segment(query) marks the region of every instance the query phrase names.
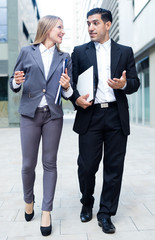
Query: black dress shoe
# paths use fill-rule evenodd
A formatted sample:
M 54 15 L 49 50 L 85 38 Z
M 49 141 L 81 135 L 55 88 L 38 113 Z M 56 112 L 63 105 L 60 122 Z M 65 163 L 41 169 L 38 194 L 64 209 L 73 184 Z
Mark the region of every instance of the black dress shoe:
M 25 211 L 25 220 L 29 222 L 29 220 L 30 222 L 34 215 L 34 209 L 33 212 L 31 214 L 27 214 Z M 35 199 L 34 201 L 35 198 L 33 194 L 33 206 L 34 208 Z
M 81 222 L 87 222 L 91 220 L 92 218 L 92 208 L 88 208 L 84 206 L 83 205 L 80 215 Z
M 106 233 L 110 234 L 115 233 L 116 230 L 115 227 L 111 221 L 111 218 L 109 217 L 107 218 L 103 218 L 98 220 L 98 224 L 101 228 L 102 226 L 102 230 L 105 234 Z
M 47 236 L 51 234 L 52 230 L 51 219 L 51 214 L 50 217 L 50 225 L 46 227 L 40 226 L 40 230 L 43 236 Z

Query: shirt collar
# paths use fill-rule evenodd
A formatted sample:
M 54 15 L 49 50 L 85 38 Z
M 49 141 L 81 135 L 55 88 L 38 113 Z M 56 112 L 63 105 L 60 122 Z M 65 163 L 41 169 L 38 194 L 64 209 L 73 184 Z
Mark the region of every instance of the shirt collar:
M 54 52 L 55 46 L 55 45 L 52 47 L 48 49 L 46 48 L 44 44 L 40 43 L 39 47 L 41 54 L 47 51 L 51 52 L 50 53 Z
M 98 42 L 94 42 L 96 50 L 99 50 L 101 48 L 99 47 L 104 47 L 106 50 L 109 49 L 110 45 L 111 47 L 111 39 L 109 39 L 109 40 L 105 42 L 102 44 Z

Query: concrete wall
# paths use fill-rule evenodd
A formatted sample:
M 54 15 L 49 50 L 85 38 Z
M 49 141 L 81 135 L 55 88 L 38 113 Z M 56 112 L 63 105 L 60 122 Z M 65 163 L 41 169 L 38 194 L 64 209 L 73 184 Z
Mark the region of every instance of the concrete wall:
M 132 1 L 129 1 L 119 0 L 119 34 L 120 32 L 119 36 L 120 38 L 119 43 L 133 47 L 133 18 L 134 20 L 133 12 Z
M 155 29 L 154 25 L 155 3 L 155 1 L 153 0 L 149 2 L 148 3 L 148 4 L 134 21 L 133 30 L 133 44 L 135 51 L 136 52 L 137 52 L 150 42 L 151 40 L 155 38 Z
M 8 66 L 8 70 L 9 78 L 11 77 L 15 63 L 16 60 L 18 55 L 18 0 L 10 0 L 12 1 L 8 1 L 8 57 L 9 61 Z M 15 94 L 11 91 L 9 85 L 8 87 L 8 116 L 10 124 L 14 125 L 15 126 L 18 122 L 19 124 L 18 105 L 20 96 L 18 95 L 20 94 Z

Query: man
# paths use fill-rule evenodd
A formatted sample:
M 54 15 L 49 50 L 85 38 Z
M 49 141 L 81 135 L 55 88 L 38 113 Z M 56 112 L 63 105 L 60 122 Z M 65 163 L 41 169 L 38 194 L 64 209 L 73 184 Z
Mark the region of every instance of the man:
M 129 124 L 129 119 L 128 104 L 126 94 L 131 94 L 137 91 L 140 84 L 137 76 L 132 48 L 118 44 L 109 38 L 109 32 L 112 22 L 112 17 L 111 12 L 105 9 L 97 8 L 90 10 L 87 14 L 88 31 L 91 39 L 91 42 L 85 44 L 74 48 L 72 55 L 73 69 L 73 83 L 74 93 L 72 97 L 72 101 L 77 111 L 73 129 L 79 134 L 79 146 L 78 169 L 78 173 L 80 188 L 82 194 L 81 203 L 83 204 L 80 216 L 82 222 L 89 222 L 92 218 L 92 211 L 94 200 L 95 175 L 98 170 L 100 162 L 102 158 L 102 150 L 104 142 L 104 152 L 103 163 L 104 167 L 103 174 L 103 186 L 100 201 L 100 207 L 97 215 L 98 223 L 105 233 L 115 233 L 115 227 L 111 221 L 111 216 L 115 215 L 117 210 L 120 192 L 123 171 L 124 159 L 126 151 L 127 137 L 130 133 Z M 94 100 L 90 102 L 87 101 L 89 93 L 81 97 L 76 87 L 79 75 L 93 65 L 94 70 Z

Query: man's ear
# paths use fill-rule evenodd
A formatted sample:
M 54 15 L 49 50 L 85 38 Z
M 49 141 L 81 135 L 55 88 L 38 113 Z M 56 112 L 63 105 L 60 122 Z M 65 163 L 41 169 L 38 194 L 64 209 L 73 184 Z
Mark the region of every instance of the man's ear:
M 112 23 L 109 21 L 107 22 L 106 23 L 106 29 L 109 30 L 111 26 Z

